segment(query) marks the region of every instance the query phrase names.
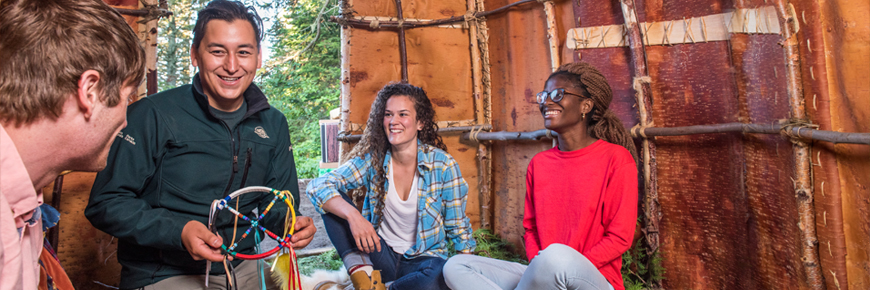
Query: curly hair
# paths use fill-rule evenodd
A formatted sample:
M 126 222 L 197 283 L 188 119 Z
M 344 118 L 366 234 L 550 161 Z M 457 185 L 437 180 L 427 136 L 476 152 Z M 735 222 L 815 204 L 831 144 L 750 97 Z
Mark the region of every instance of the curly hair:
M 590 64 L 583 62 L 576 62 L 574 63 L 564 64 L 548 77 L 547 81 L 559 77 L 571 82 L 576 87 L 581 89 L 581 94 L 585 97 L 593 100 L 593 110 L 586 116 L 586 120 L 589 135 L 595 138 L 604 140 L 608 142 L 623 146 L 629 151 L 636 162 L 638 161 L 637 151 L 634 142 L 629 133 L 613 111 L 608 108 L 613 98 L 612 90 L 603 74 Z
M 428 97 L 423 89 L 406 83 L 390 83 L 380 90 L 372 105 L 363 135 L 360 141 L 349 154 L 350 158 L 358 157 L 365 158 L 365 155 L 370 154 L 375 175 L 370 188 L 374 193 L 373 198 L 380 201 L 372 211 L 379 219 L 379 224 L 382 219 L 384 203 L 386 195 L 385 184 L 386 174 L 382 166 L 386 153 L 391 147 L 383 125 L 387 101 L 394 96 L 407 96 L 413 101 L 417 119 L 422 125 L 422 129 L 417 131 L 417 138 L 420 142 L 446 151 L 446 147 L 437 132 L 438 126 L 434 120 L 435 111 Z

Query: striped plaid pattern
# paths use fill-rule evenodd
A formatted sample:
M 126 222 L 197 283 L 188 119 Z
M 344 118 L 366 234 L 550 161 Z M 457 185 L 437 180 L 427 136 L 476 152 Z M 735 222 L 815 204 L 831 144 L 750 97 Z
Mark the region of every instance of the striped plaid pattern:
M 422 143 L 418 142 L 418 189 L 417 232 L 415 245 L 408 249 L 404 254 L 407 259 L 420 255 L 447 258 L 447 237 L 452 240 L 457 251 L 470 254 L 477 245 L 472 237 L 472 230 L 469 219 L 465 214 L 468 187 L 466 182 L 462 177 L 457 163 L 449 154 L 442 150 Z M 373 179 L 375 172 L 372 167 L 370 154 L 364 158 L 358 157 L 352 159 L 333 171 L 311 181 L 306 190 L 311 201 L 319 213 L 325 213 L 322 207 L 326 201 L 350 190 L 364 186 L 368 188 L 362 208 L 362 215 L 373 224 L 378 225 L 378 218 L 373 214 L 373 210 L 381 201 L 373 198 L 374 192 L 368 186 Z M 385 188 L 389 187 L 389 165 L 391 154 L 388 150 L 383 164 L 387 177 Z

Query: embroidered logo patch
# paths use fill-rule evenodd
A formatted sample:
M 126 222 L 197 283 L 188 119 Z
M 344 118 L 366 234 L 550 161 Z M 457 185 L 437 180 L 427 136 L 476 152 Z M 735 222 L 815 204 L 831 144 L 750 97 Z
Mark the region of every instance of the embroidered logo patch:
M 254 133 L 256 134 L 260 137 L 265 139 L 269 138 L 264 129 L 262 126 L 257 126 L 256 128 L 255 126 Z
M 119 131 L 118 135 L 117 133 L 117 138 L 119 138 L 128 142 L 133 145 L 136 145 L 135 139 L 131 136 L 130 135 L 126 135 L 121 131 Z

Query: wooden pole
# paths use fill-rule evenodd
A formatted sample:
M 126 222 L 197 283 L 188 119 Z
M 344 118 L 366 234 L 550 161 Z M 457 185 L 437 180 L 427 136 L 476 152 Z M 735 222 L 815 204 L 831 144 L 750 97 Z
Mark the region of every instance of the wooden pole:
M 636 138 L 646 138 L 660 136 L 682 136 L 702 134 L 727 133 L 768 134 L 783 134 L 793 139 L 803 139 L 836 143 L 870 145 L 870 133 L 853 133 L 819 130 L 798 126 L 793 126 L 778 124 L 725 123 L 721 124 L 700 125 L 679 127 L 669 127 L 625 128 Z M 478 139 L 482 141 L 501 140 L 539 140 L 543 138 L 553 139 L 542 135 L 546 130 L 540 130 L 529 132 L 488 132 L 493 128 L 490 124 L 479 126 L 465 126 L 442 128 L 438 129 L 438 133 L 451 132 L 469 132 L 476 131 L 477 138 L 470 138 L 471 134 L 463 134 L 462 140 Z M 362 135 L 347 135 L 338 138 L 343 142 L 349 142 L 359 140 Z M 512 135 L 519 136 L 519 139 L 508 137 Z M 551 132 L 550 136 L 556 137 L 557 133 Z
M 538 141 L 546 139 L 554 139 L 558 135 L 556 132 L 545 129 L 528 132 L 511 132 L 507 131 L 493 132 L 482 132 L 478 133 L 470 132 L 463 133 L 460 138 L 461 140 L 480 141 L 512 141 L 517 140 L 534 141 Z
M 557 33 L 557 29 L 555 17 L 555 11 L 554 4 L 552 0 L 543 2 L 544 10 L 546 15 L 547 25 L 547 34 L 549 42 L 549 47 L 551 59 L 551 71 L 555 71 L 561 64 L 560 58 L 559 43 L 559 38 Z
M 342 26 L 340 35 L 341 43 L 340 56 L 341 60 L 340 105 L 340 132 L 346 134 L 351 132 L 350 111 L 350 107 L 351 97 L 350 93 L 351 89 L 350 70 L 350 53 L 351 47 L 350 43 L 352 30 L 349 26 Z M 339 162 L 342 163 L 344 162 L 345 153 L 349 153 L 352 147 L 342 141 L 339 145 Z M 341 14 L 346 14 L 349 18 L 351 5 L 350 0 L 341 0 Z
M 458 132 L 463 132 L 478 131 L 480 132 L 485 131 L 490 131 L 492 128 L 492 126 L 488 124 L 483 125 L 463 126 L 440 128 L 436 131 L 439 133 Z M 356 134 L 352 135 L 341 135 L 336 138 L 342 142 L 355 142 L 361 139 L 362 135 L 360 134 Z
M 469 34 L 470 52 L 472 67 L 472 74 L 473 94 L 475 114 L 475 125 L 481 125 L 486 124 L 484 116 L 485 108 L 483 107 L 482 88 L 482 81 L 481 54 L 478 35 L 478 19 L 467 19 Z M 480 221 L 480 228 L 485 229 L 491 229 L 491 215 L 490 206 L 491 202 L 489 185 L 491 177 L 488 174 L 489 161 L 487 157 L 488 148 L 486 144 L 482 143 L 478 143 L 477 157 L 478 161 L 478 194 Z M 472 13 L 477 13 L 476 0 L 467 0 L 467 10 Z
M 724 123 L 726 124 L 698 125 L 694 126 L 659 128 L 655 127 L 643 128 L 637 127 L 629 129 L 633 137 L 676 136 L 680 136 L 700 134 L 723 133 L 749 133 L 772 134 L 783 134 L 789 136 L 795 140 L 800 139 L 823 141 L 835 143 L 861 144 L 870 145 L 870 133 L 849 133 L 811 129 L 806 127 L 775 124 Z
M 166 9 L 159 8 L 155 9 L 150 9 L 146 8 L 140 9 L 129 9 L 116 7 L 112 7 L 121 14 L 125 15 L 141 17 L 147 16 L 151 14 L 157 13 L 162 16 L 164 15 L 168 16 L 173 14 L 172 12 Z
M 61 201 L 64 175 L 62 174 L 56 178 L 54 183 L 52 197 L 51 206 L 60 212 L 61 210 Z M 49 242 L 54 250 L 57 251 L 59 244 L 59 227 L 57 224 L 55 227 L 51 228 L 49 232 L 48 237 Z
M 403 12 L 401 0 L 395 0 L 396 7 L 397 11 L 398 23 L 397 23 L 399 31 L 398 32 L 399 43 L 399 47 L 401 66 L 401 81 L 404 83 L 408 83 L 408 68 L 406 44 L 405 34 Z
M 818 242 L 813 201 L 813 191 L 811 179 L 811 160 L 809 146 L 801 140 L 792 140 L 795 164 L 795 176 L 794 185 L 798 208 L 799 220 L 798 225 L 800 232 L 801 244 L 801 258 L 807 279 L 807 283 L 811 289 L 823 289 L 825 285 L 818 254 Z M 805 100 L 803 92 L 798 37 L 799 25 L 795 14 L 794 7 L 785 0 L 775 0 L 774 3 L 780 23 L 783 40 L 779 43 L 783 45 L 786 68 L 786 78 L 791 118 L 809 123 L 805 108 Z
M 492 117 L 492 105 L 491 98 L 492 94 L 491 79 L 491 67 L 489 53 L 489 31 L 485 16 L 482 12 L 481 15 L 476 17 L 475 25 L 477 26 L 478 32 L 477 40 L 480 52 L 481 72 L 482 93 L 483 107 L 483 116 L 484 130 L 491 131 Z M 490 220 L 486 228 L 492 229 L 493 212 L 492 207 L 493 202 L 492 199 L 493 194 L 492 189 L 492 158 L 491 143 L 485 142 L 483 147 L 479 147 L 478 153 L 482 166 L 483 172 L 482 176 L 486 177 L 480 185 L 480 190 L 483 194 L 482 210 L 482 214 L 486 214 Z M 484 0 L 475 0 L 476 4 L 476 11 L 485 11 L 485 4 Z
M 428 21 L 403 21 L 401 27 L 402 28 L 407 29 L 441 25 L 446 24 L 461 22 L 465 21 L 465 15 L 461 16 L 456 16 L 447 18 Z M 536 2 L 538 0 L 521 0 L 490 11 L 475 12 L 473 17 L 478 18 L 503 13 L 514 7 L 528 3 Z M 343 23 L 357 28 L 372 29 L 371 25 L 372 21 L 368 20 L 352 19 L 349 17 L 338 17 L 334 16 L 329 19 L 334 22 Z M 378 21 L 377 29 L 399 29 L 399 21 Z
M 159 16 L 145 18 L 148 20 L 144 25 L 139 25 L 140 38 L 143 38 L 143 47 L 146 53 L 146 92 L 148 96 L 158 92 L 157 79 L 157 70 L 156 66 L 157 62 L 157 52 L 158 24 Z M 157 7 L 158 3 L 158 0 L 140 0 L 140 9 L 148 9 L 148 7 Z
M 652 100 L 649 74 L 648 74 L 645 50 L 637 17 L 636 8 L 634 0 L 620 0 L 625 25 L 629 38 L 630 53 L 634 71 L 633 70 L 634 80 L 633 85 L 636 95 L 641 128 L 653 125 L 652 112 Z M 656 180 L 657 173 L 655 155 L 655 143 L 648 138 L 644 138 L 642 142 L 642 153 L 645 194 L 644 199 L 644 220 L 646 224 L 643 229 L 649 247 L 648 255 L 659 249 L 659 230 L 661 214 L 661 209 L 659 204 Z

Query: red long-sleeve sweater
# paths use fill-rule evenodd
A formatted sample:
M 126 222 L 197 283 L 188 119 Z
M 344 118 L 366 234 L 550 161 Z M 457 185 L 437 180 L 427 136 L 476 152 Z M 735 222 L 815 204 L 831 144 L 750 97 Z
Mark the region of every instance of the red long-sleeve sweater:
M 541 250 L 554 243 L 564 244 L 575 249 L 589 259 L 616 290 L 624 289 L 621 273 L 621 255 L 630 247 L 635 229 L 637 216 L 638 184 L 637 168 L 631 155 L 624 147 L 599 140 L 584 148 L 569 152 L 563 152 L 555 148 L 540 153 L 533 157 L 528 167 L 526 179 L 527 189 L 523 224 L 525 231 L 524 237 L 527 255 L 530 260 Z

